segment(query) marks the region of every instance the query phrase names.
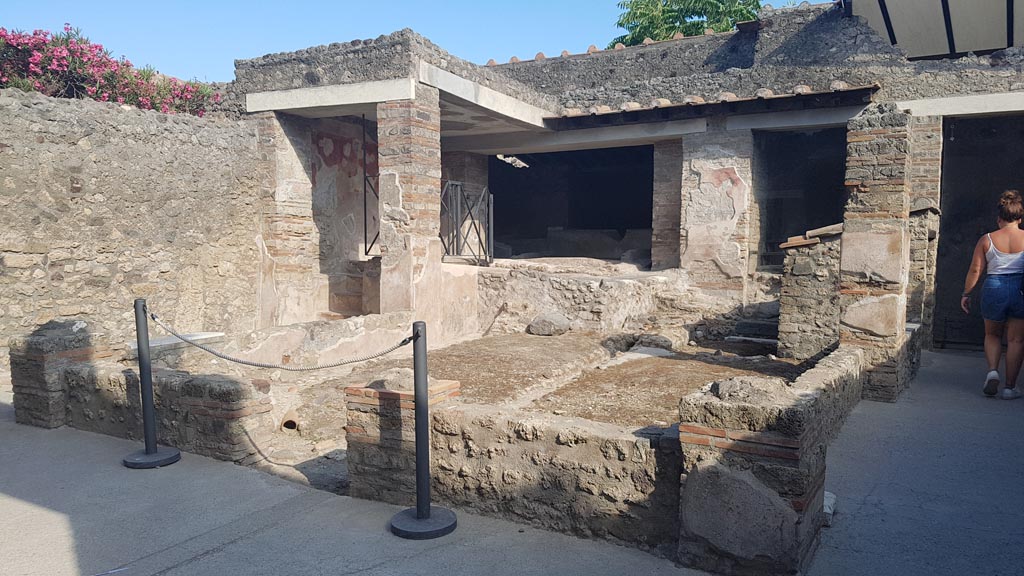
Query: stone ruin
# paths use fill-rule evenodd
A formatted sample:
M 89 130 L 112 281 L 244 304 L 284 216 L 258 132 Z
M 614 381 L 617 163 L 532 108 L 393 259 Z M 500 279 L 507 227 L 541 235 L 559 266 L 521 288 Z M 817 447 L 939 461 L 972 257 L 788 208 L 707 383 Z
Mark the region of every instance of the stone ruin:
M 225 86 L 223 108 L 204 119 L 168 116 L 117 105 L 0 91 L 0 214 L 0 330 L 7 341 L 18 422 L 46 427 L 69 426 L 133 439 L 139 432 L 138 378 L 133 365 L 131 300 L 143 296 L 165 321 L 232 355 L 283 365 L 326 363 L 386 348 L 407 335 L 414 319 L 430 326 L 433 494 L 441 502 L 565 532 L 614 540 L 674 558 L 683 564 L 726 574 L 790 574 L 808 563 L 822 527 L 827 447 L 859 399 L 894 401 L 913 378 L 921 348 L 950 343 L 977 328 L 949 312 L 942 291 L 965 241 L 942 227 L 977 221 L 1006 174 L 994 161 L 981 188 L 964 185 L 971 142 L 1013 164 L 1007 137 L 1024 124 L 1022 61 L 1016 48 L 947 60 L 910 60 L 877 31 L 838 5 L 769 11 L 733 32 L 482 67 L 457 58 L 411 31 L 236 62 L 236 79 Z M 403 504 L 411 499 L 411 413 L 406 350 L 367 365 L 304 376 L 236 367 L 174 342 L 154 339 L 160 441 L 192 452 L 258 467 L 338 492 Z

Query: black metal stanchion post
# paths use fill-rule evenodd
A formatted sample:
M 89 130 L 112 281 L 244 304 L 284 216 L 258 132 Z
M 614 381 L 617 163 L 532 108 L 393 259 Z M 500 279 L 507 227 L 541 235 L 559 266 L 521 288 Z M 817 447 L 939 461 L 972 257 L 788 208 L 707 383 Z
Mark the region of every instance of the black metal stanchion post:
M 416 506 L 399 512 L 390 520 L 391 532 L 400 537 L 410 539 L 428 539 L 437 538 L 448 534 L 455 530 L 457 523 L 456 514 L 447 508 L 431 506 L 430 481 L 429 397 L 427 359 L 426 326 L 424 322 L 418 321 L 413 324 L 415 428 Z
M 134 304 L 138 351 L 139 377 L 140 382 L 145 446 L 144 450 L 134 452 L 123 459 L 124 466 L 135 469 L 146 469 L 170 465 L 180 460 L 180 451 L 172 447 L 158 447 L 156 437 L 156 420 L 153 390 L 147 315 L 145 299 L 135 299 Z

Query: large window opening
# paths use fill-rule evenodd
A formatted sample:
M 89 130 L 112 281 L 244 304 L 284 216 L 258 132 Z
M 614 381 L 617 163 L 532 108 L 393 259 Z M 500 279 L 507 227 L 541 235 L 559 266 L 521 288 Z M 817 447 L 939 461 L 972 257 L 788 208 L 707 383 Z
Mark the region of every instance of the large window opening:
M 946 118 L 943 129 L 943 143 L 940 232 L 938 241 L 933 324 L 933 334 L 936 345 L 951 345 L 982 346 L 985 327 L 979 313 L 980 303 L 976 298 L 973 302 L 974 309 L 969 316 L 960 309 L 960 299 L 965 275 L 969 266 L 975 244 L 982 235 L 995 229 L 997 201 L 1001 193 L 1008 189 L 1024 190 L 1024 136 L 1024 115 L 980 118 Z
M 758 131 L 754 133 L 754 178 L 760 230 L 757 249 L 759 266 L 770 269 L 782 267 L 784 254 L 779 246 L 790 237 L 799 235 L 809 230 L 842 222 L 845 208 L 846 131 L 845 127 L 807 131 Z
M 653 190 L 653 146 L 643 146 L 580 151 L 515 155 L 518 162 L 510 163 L 492 157 L 489 169 L 489 187 L 494 196 L 495 256 L 500 258 L 577 257 L 632 261 L 649 266 L 651 241 Z

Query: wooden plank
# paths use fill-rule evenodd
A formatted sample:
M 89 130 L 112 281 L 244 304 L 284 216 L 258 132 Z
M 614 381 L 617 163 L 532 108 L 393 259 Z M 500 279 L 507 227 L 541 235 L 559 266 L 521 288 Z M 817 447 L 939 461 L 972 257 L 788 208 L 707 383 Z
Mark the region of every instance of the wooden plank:
M 828 236 L 840 234 L 843 232 L 843 224 L 841 223 L 823 227 L 807 231 L 804 236 L 808 239 L 824 236 Z
M 799 241 L 787 242 L 780 245 L 780 249 L 785 249 L 806 246 L 814 245 L 820 243 L 820 238 L 813 238 L 811 239 L 801 240 Z

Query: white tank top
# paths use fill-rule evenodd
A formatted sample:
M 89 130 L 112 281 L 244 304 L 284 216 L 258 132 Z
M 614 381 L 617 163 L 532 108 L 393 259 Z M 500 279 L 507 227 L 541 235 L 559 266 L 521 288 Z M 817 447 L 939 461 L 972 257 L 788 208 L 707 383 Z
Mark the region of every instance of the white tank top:
M 1000 275 L 1019 274 L 1024 273 L 1024 252 L 1012 253 L 1005 253 L 998 250 L 995 246 L 990 234 L 987 235 L 990 245 L 986 253 L 987 265 L 987 273 L 990 275 Z

